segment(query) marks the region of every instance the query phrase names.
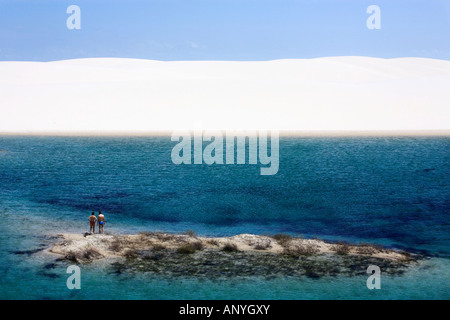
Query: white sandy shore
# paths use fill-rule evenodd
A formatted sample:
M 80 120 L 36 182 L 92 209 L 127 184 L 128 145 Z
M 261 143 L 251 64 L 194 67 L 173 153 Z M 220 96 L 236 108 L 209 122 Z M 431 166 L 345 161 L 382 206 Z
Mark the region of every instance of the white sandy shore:
M 450 114 L 448 110 L 450 95 L 450 61 L 419 58 L 384 59 L 364 57 L 330 57 L 326 58 L 265 61 L 179 61 L 167 62 L 146 60 L 102 58 L 46 62 L 0 62 L 0 132 L 19 134 L 122 134 L 145 135 L 176 130 L 204 129 L 209 130 L 272 129 L 304 135 L 321 135 L 321 131 L 336 134 L 360 135 L 364 132 L 398 132 L 430 135 L 429 130 L 439 135 L 450 130 Z
M 275 254 L 292 254 L 296 255 L 325 254 L 336 254 L 344 249 L 345 255 L 356 255 L 372 257 L 396 261 L 410 261 L 411 255 L 405 252 L 368 245 L 351 245 L 335 244 L 316 239 L 289 238 L 285 239 L 260 235 L 242 234 L 230 237 L 201 237 L 194 235 L 172 234 L 156 232 L 133 235 L 112 235 L 98 234 L 85 236 L 81 234 L 60 234 L 62 240 L 54 244 L 49 251 L 64 257 L 71 255 L 76 256 L 79 262 L 83 262 L 108 258 L 119 258 L 126 257 L 130 252 L 165 249 L 170 250 L 177 250 L 182 247 L 201 244 L 200 248 L 195 250 L 214 250 L 221 251 L 227 245 L 235 246 L 238 251 L 245 252 L 267 252 Z M 90 252 L 87 257 L 85 252 Z

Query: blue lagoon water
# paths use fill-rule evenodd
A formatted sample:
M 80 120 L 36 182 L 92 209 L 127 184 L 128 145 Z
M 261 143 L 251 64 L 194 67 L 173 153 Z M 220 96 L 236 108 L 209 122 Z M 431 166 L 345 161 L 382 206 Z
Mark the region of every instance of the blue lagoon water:
M 275 176 L 260 176 L 260 165 L 173 165 L 170 155 L 174 144 L 169 137 L 26 137 L 4 136 L 0 140 L 0 299 L 162 299 L 450 299 L 450 227 L 450 137 L 280 137 L 280 168 Z M 60 233 L 88 231 L 87 218 L 90 212 L 99 210 L 106 214 L 108 233 L 136 233 L 142 231 L 182 232 L 191 229 L 205 236 L 227 236 L 242 233 L 269 234 L 281 233 L 353 242 L 367 242 L 423 253 L 428 257 L 401 275 L 382 275 L 382 290 L 367 290 L 365 276 L 350 277 L 342 276 L 314 279 L 285 277 L 266 278 L 238 277 L 219 280 L 208 280 L 189 277 L 172 279 L 146 274 L 113 274 L 97 264 L 82 266 L 82 290 L 67 290 L 67 263 L 53 261 L 39 250 L 56 241 L 51 236 Z

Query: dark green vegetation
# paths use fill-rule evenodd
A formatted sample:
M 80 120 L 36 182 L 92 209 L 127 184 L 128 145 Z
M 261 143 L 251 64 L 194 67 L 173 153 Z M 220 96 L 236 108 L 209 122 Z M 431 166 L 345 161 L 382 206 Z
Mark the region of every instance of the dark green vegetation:
M 111 273 L 140 272 L 171 277 L 198 277 L 208 279 L 216 279 L 230 277 L 247 277 L 256 276 L 269 278 L 281 276 L 317 278 L 331 276 L 343 275 L 347 276 L 366 275 L 366 269 L 371 264 L 379 266 L 385 274 L 402 274 L 409 265 L 409 262 L 400 262 L 371 257 L 343 255 L 323 254 L 314 256 L 297 254 L 277 254 L 265 252 L 236 251 L 207 249 L 194 251 L 190 250 L 155 250 L 142 251 L 123 262 L 116 262 L 111 265 Z

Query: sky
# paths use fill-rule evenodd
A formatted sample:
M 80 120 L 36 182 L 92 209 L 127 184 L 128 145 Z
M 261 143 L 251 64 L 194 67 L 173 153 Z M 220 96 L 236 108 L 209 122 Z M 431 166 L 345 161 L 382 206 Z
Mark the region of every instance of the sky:
M 405 57 L 423 57 L 450 60 L 450 1 L 445 0 L 283 0 L 53 0 L 0 0 L 0 61 L 49 61 L 80 58 L 107 57 L 133 58 L 163 60 L 263 60 L 309 58 L 333 56 L 365 56 L 386 58 Z M 65 24 L 70 15 L 66 13 L 67 7 L 74 4 L 81 8 L 81 30 L 69 30 Z M 366 22 L 370 15 L 366 11 L 369 5 L 378 5 L 381 12 L 381 29 L 367 29 Z

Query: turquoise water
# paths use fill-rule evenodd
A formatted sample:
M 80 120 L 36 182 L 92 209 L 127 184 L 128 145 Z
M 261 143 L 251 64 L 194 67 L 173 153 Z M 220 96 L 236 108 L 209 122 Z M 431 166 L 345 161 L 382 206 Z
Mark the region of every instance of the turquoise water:
M 450 250 L 448 245 L 450 237 L 450 139 L 445 137 L 280 138 L 280 170 L 275 176 L 260 176 L 260 165 L 173 165 L 169 154 L 175 143 L 168 137 L 0 137 L 0 298 L 43 299 L 260 299 L 450 299 Z M 186 277 L 171 279 L 145 274 L 116 274 L 100 263 L 82 267 L 82 290 L 66 289 L 66 263 L 57 262 L 40 251 L 54 241 L 50 236 L 62 232 L 84 232 L 88 230 L 87 217 L 92 210 L 104 212 L 108 221 L 106 231 L 112 233 L 133 233 L 146 230 L 177 232 L 193 229 L 200 235 L 222 236 L 243 233 L 272 234 L 281 232 L 325 239 L 375 243 L 423 253 L 428 257 L 403 274 L 394 276 L 382 275 L 382 290 L 367 290 L 365 277 L 325 277 L 318 279 L 283 277 L 268 279 L 239 277 L 211 281 Z

